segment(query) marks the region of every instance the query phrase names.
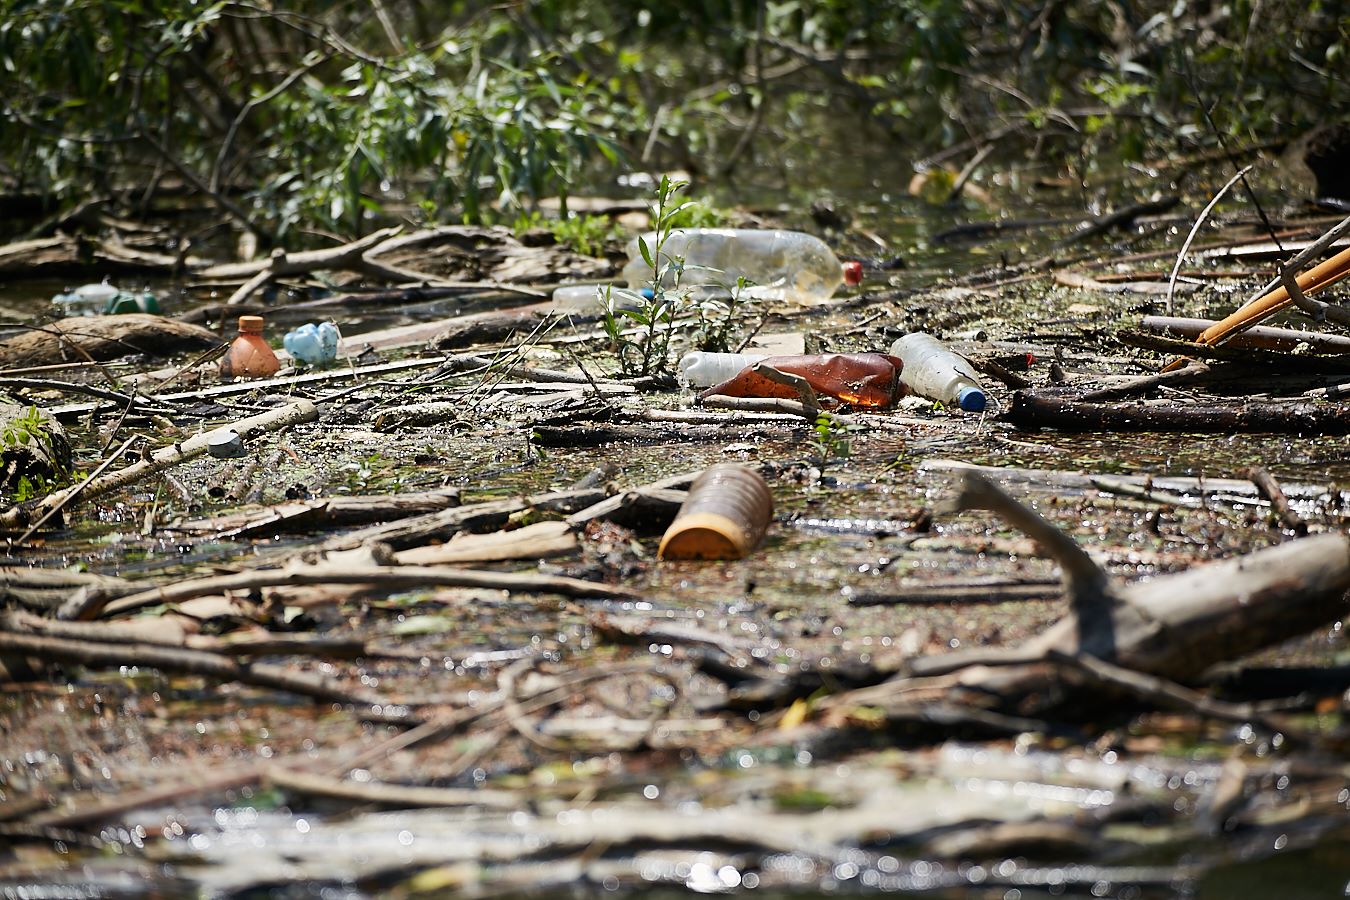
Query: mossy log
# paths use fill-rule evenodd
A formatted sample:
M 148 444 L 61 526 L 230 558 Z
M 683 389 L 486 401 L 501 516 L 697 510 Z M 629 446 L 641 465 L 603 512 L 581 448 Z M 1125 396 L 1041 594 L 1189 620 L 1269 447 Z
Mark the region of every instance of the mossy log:
M 14 489 L 22 479 L 52 481 L 69 472 L 72 461 L 71 447 L 65 431 L 59 423 L 38 407 L 0 402 L 0 485 Z

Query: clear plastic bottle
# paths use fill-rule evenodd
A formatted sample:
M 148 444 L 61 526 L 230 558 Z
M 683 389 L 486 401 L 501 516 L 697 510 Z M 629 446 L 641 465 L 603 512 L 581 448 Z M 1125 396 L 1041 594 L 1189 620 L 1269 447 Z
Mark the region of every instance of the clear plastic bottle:
M 608 287 L 608 296 L 615 308 L 635 308 L 645 299 L 651 299 L 652 293 L 649 288 L 631 289 L 618 285 L 594 284 L 559 285 L 552 293 L 552 302 L 554 311 L 559 313 L 598 314 L 604 311 Z
M 98 284 L 87 284 L 53 297 L 52 304 L 65 316 L 87 316 L 103 314 L 108 306 L 121 292 L 106 280 Z
M 906 392 L 901 378 L 902 361 L 890 355 L 874 353 L 769 356 L 761 362 L 784 373 L 802 376 L 817 393 L 860 407 L 881 408 L 892 406 Z M 800 395 L 794 388 L 772 380 L 750 368 L 745 368 L 733 377 L 706 390 L 701 396 L 722 395 L 736 397 L 750 397 L 798 399 Z
M 281 366 L 275 354 L 262 335 L 264 320 L 261 316 L 241 316 L 238 321 L 239 334 L 230 346 L 219 366 L 221 377 L 225 379 L 240 378 L 263 378 L 275 375 Z
M 701 228 L 673 230 L 660 249 L 661 267 L 676 259 L 683 259 L 682 286 L 719 285 L 726 289 L 734 288 L 740 276 L 753 285 L 751 294 L 758 298 L 812 303 L 827 300 L 841 284 L 857 285 L 862 279 L 861 263 L 853 261 L 842 264 L 826 244 L 814 236 L 800 232 L 774 230 Z M 630 286 L 650 285 L 654 272 L 643 258 L 636 237 L 628 246 L 629 261 L 621 274 Z M 655 253 L 655 234 L 642 236 L 650 250 Z M 662 284 L 670 285 L 674 280 L 674 272 L 667 272 Z
M 308 366 L 318 367 L 334 362 L 336 358 L 339 336 L 336 326 L 332 322 L 308 323 L 290 331 L 283 337 L 283 347 L 298 362 Z
M 723 353 L 700 351 L 693 351 L 681 358 L 678 367 L 678 377 L 681 382 L 690 386 L 702 388 L 722 383 L 733 377 L 746 367 L 766 358 L 768 354 L 756 353 Z
M 913 393 L 970 411 L 981 411 L 986 407 L 987 398 L 976 373 L 969 363 L 936 338 L 924 332 L 913 332 L 902 337 L 892 344 L 891 353 L 902 360 L 904 365 L 901 378 Z

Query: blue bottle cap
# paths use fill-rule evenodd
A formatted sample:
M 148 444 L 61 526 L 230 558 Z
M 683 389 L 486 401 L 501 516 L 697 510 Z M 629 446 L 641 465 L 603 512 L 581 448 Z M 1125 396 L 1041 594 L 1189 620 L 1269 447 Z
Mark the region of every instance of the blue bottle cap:
M 976 412 L 984 410 L 986 406 L 986 395 L 980 388 L 966 386 L 958 390 L 957 398 L 960 408 L 967 411 Z

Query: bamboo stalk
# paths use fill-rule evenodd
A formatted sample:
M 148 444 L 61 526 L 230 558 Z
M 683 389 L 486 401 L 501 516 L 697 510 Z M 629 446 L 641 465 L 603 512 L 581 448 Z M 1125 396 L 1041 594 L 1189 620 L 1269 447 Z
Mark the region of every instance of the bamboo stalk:
M 1197 337 L 1197 343 L 1212 346 L 1222 342 L 1226 338 L 1256 324 L 1260 321 L 1290 305 L 1294 301 L 1287 288 L 1281 285 L 1206 329 Z M 1332 285 L 1350 275 L 1350 247 L 1296 277 L 1296 284 L 1305 295 L 1314 293 Z

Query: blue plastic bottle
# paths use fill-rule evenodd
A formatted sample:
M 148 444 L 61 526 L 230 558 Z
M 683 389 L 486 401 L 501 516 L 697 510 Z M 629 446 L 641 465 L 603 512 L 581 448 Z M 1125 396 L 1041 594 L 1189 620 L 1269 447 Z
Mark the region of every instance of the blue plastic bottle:
M 311 367 L 320 367 L 335 362 L 339 338 L 336 326 L 329 322 L 319 323 L 309 323 L 301 326 L 286 334 L 283 339 L 283 346 L 295 361 Z

